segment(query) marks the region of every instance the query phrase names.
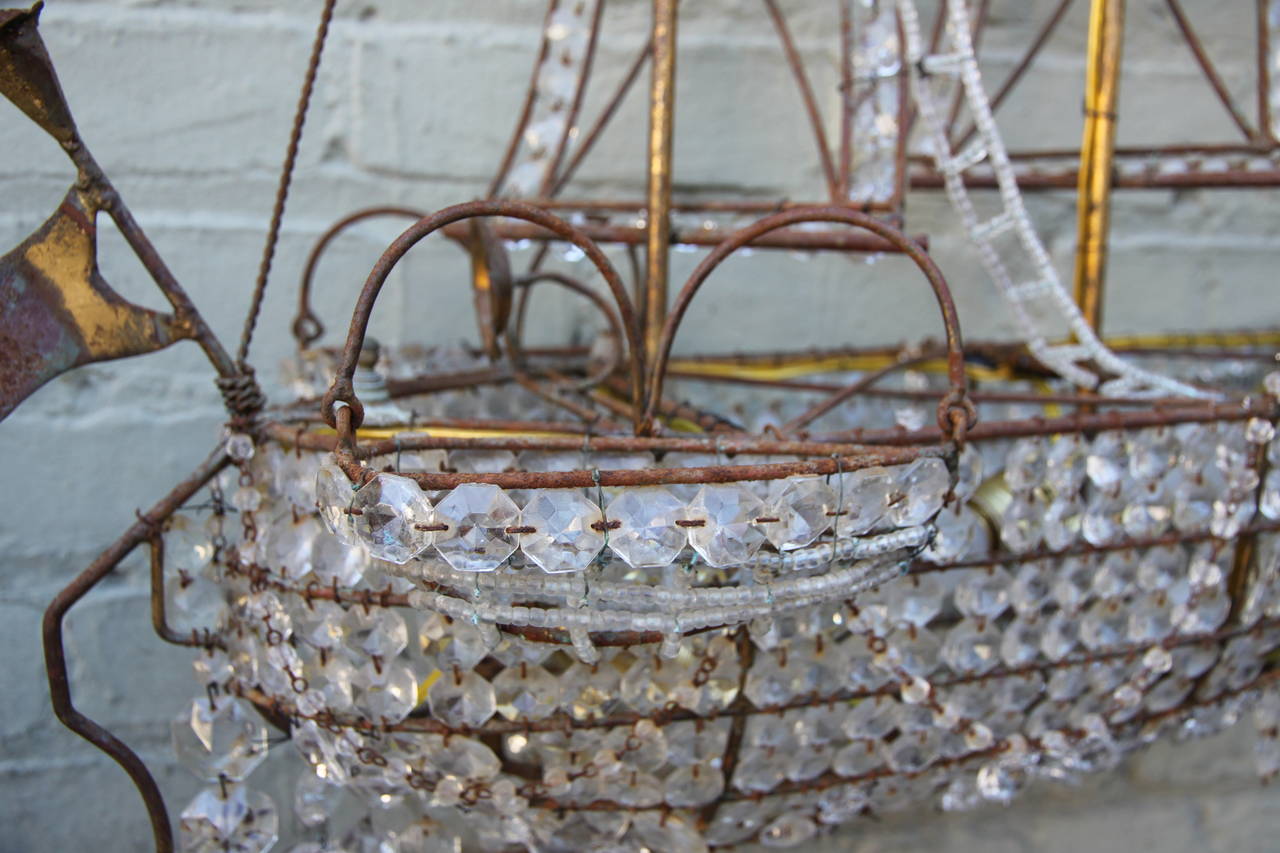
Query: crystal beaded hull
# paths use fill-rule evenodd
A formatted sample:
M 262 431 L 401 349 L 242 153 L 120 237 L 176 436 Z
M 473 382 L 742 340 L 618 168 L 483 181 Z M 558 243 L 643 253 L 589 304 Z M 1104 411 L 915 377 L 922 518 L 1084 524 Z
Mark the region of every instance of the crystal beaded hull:
M 434 529 L 435 543 L 401 565 L 380 559 L 356 535 L 354 580 L 317 585 L 316 550 L 342 538 L 350 515 L 323 503 L 326 494 L 352 505 L 354 493 L 318 485 L 315 512 L 338 527 L 302 527 L 312 538 L 289 549 L 312 573 L 269 564 L 252 542 L 231 543 L 202 569 L 223 584 L 226 649 L 200 661 L 210 689 L 298 719 L 292 740 L 308 767 L 298 797 L 301 817 L 330 786 L 402 802 L 409 815 L 456 807 L 484 816 L 485 827 L 404 819 L 364 831 L 386 842 L 423 833 L 487 850 L 517 843 L 568 850 L 616 839 L 698 850 L 745 841 L 791 847 L 832 826 L 932 803 L 951 810 L 1011 800 L 1030 783 L 1107 769 L 1155 737 L 1210 733 L 1232 723 L 1266 683 L 1264 660 L 1280 643 L 1280 533 L 1262 532 L 1239 613 L 1230 621 L 1232 558 L 1214 533 L 1215 504 L 1226 504 L 1243 527 L 1267 525 L 1265 478 L 1248 474 L 1259 459 L 1280 456 L 1280 440 L 1259 421 L 1243 421 L 971 442 L 949 468 L 932 460 L 809 478 L 684 490 L 651 486 L 544 490 L 463 489 L 473 528 L 507 556 L 488 572 L 454 568 L 438 550 L 452 530 Z M 324 453 L 258 453 L 247 469 L 268 514 L 297 478 L 313 477 Z M 1072 512 L 1150 494 L 1147 526 L 1062 524 Z M 195 530 L 226 539 L 231 525 L 205 513 L 174 522 L 175 553 L 205 555 Z M 381 472 L 426 506 L 433 525 L 467 526 L 463 512 L 440 512 L 458 489 L 423 493 L 407 475 Z M 713 531 L 737 525 L 753 530 L 743 551 L 712 566 Z M 1185 483 L 1208 479 L 1230 484 L 1206 499 Z M 867 558 L 869 547 L 894 536 L 897 547 Z M 614 645 L 624 629 L 654 637 Z M 1156 470 L 1140 458 L 1154 451 L 1166 461 Z M 572 460 L 592 471 L 591 453 Z

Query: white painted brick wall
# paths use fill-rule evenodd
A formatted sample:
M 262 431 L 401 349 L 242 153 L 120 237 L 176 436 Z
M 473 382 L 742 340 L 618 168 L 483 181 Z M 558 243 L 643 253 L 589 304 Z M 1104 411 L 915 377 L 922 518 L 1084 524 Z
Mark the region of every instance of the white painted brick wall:
M 98 853 L 144 850 L 148 831 L 136 797 L 120 770 L 56 723 L 48 709 L 38 638 L 41 609 L 64 583 L 203 456 L 217 434 L 220 411 L 210 372 L 196 348 L 186 345 L 146 358 L 85 368 L 44 388 L 0 428 L 0 686 L 0 852 L 91 849 Z M 49 0 L 43 30 L 84 135 L 177 275 L 228 346 L 233 346 L 249 291 L 318 0 Z M 265 374 L 287 350 L 294 282 L 309 244 L 326 224 L 355 206 L 392 201 L 431 209 L 481 194 L 507 138 L 533 56 L 541 0 L 341 0 L 253 358 Z M 1239 730 L 1202 743 L 1154 749 L 1112 776 L 1077 789 L 1038 791 L 1009 810 L 864 822 L 823 845 L 822 850 L 1105 851 L 1140 845 L 1163 852 L 1275 850 L 1280 826 L 1280 799 L 1252 781 L 1248 733 Z M 1152 191 L 1117 199 L 1107 326 L 1113 331 L 1276 325 L 1277 193 L 1269 191 L 1203 193 Z M 754 0 L 687 0 L 682 35 L 676 180 L 686 186 L 730 183 L 761 192 L 813 193 L 818 183 L 803 119 Z M 795 260 L 781 253 L 729 264 L 692 310 L 681 345 L 707 348 L 906 340 L 938 331 L 925 288 L 900 261 Z M 156 773 L 175 813 L 196 787 L 169 757 L 167 722 L 191 689 L 186 652 L 163 645 L 150 634 L 142 568 L 135 559 L 73 611 L 68 641 L 77 703 L 139 750 Z M 1218 106 L 1195 91 L 1194 71 L 1160 3 L 1132 2 L 1121 139 L 1140 143 L 1186 127 L 1228 130 Z M 378 307 L 374 332 L 386 340 L 454 341 L 472 322 L 456 249 L 426 244 Z M 52 211 L 72 175 L 52 143 L 6 104 L 0 109 L 0 248 L 16 244 Z M 1083 7 L 1081 3 L 1046 52 L 1043 83 L 1012 100 L 1002 118 L 1011 142 L 1070 145 L 1078 133 Z M 925 232 L 961 303 L 962 322 L 971 338 L 1009 334 L 1006 316 L 937 196 L 911 198 L 910 229 Z M 318 302 L 331 328 L 342 329 L 359 282 L 396 225 L 366 227 L 340 243 L 323 268 Z M 591 185 L 641 195 L 644 107 L 633 102 L 581 177 Z M 1205 30 L 1233 90 L 1247 85 L 1252 4 L 1186 3 Z M 836 66 L 823 3 L 788 0 L 799 43 L 829 106 Z M 1049 3 L 996 2 L 988 43 L 994 69 L 1007 70 Z M 599 65 L 602 79 L 615 79 L 644 34 L 645 0 L 614 0 Z M 1069 193 L 1033 198 L 1029 206 L 1064 274 L 1072 260 L 1074 211 Z M 104 227 L 103 270 L 118 290 L 149 305 L 161 302 L 117 236 Z M 548 340 L 565 338 L 584 317 L 576 304 L 549 293 L 535 315 Z M 694 258 L 678 254 L 673 277 L 688 271 Z

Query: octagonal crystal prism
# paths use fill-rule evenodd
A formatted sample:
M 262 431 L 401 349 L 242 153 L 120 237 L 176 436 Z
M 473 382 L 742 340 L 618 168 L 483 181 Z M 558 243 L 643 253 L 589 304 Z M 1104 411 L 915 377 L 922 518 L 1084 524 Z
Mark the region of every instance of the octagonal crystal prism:
M 352 525 L 358 540 L 373 557 L 397 564 L 403 564 L 431 545 L 433 535 L 430 529 L 435 519 L 430 503 L 415 481 L 405 477 L 385 473 L 377 475 L 356 492 L 351 504 Z
M 600 508 L 575 489 L 548 489 L 536 491 L 523 510 L 521 526 L 534 528 L 535 532 L 521 534 L 520 545 L 524 554 L 547 573 L 578 571 L 584 570 L 604 545 L 603 521 Z
M 744 484 L 703 485 L 687 509 L 688 520 L 704 522 L 699 526 L 689 526 L 689 541 L 693 548 L 713 567 L 723 567 L 743 563 L 756 553 L 766 540 L 755 519 L 763 516 L 765 504 Z
M 515 536 L 506 530 L 517 525 L 520 516 L 519 509 L 500 487 L 491 484 L 465 483 L 455 489 L 436 506 L 436 517 L 441 524 L 448 525 L 448 529 L 437 533 L 435 545 L 438 552 L 456 571 L 491 571 L 499 567 L 516 549 Z
M 224 696 L 212 701 L 203 696 L 193 700 L 189 708 L 180 713 L 172 722 L 173 748 L 179 761 L 201 779 L 213 781 L 223 776 L 233 781 L 244 779 L 267 757 L 269 731 L 260 717 L 241 700 Z
M 809 545 L 831 527 L 836 512 L 838 499 L 835 491 L 821 479 L 816 477 L 773 481 L 770 485 L 765 517 L 778 519 L 774 521 L 762 522 L 761 526 L 767 538 L 778 550 L 793 550 Z
M 666 566 L 673 562 L 685 546 L 688 538 L 685 530 L 676 525 L 676 521 L 684 517 L 684 504 L 668 489 L 661 487 L 644 487 L 625 490 L 610 502 L 605 514 L 610 522 L 616 522 L 620 525 L 609 532 L 608 547 L 633 568 Z
M 249 791 L 238 785 L 207 788 L 198 793 L 180 815 L 180 849 L 187 853 L 262 853 L 274 845 L 278 837 L 278 814 L 270 797 L 260 792 Z

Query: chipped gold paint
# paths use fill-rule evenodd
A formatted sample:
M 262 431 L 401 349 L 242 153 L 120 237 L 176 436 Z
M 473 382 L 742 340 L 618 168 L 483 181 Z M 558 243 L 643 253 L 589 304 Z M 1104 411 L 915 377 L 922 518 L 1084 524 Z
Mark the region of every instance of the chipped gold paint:
M 65 310 L 81 340 L 84 354 L 79 361 L 93 361 L 160 349 L 173 340 L 172 330 L 157 315 L 131 305 L 94 284 L 101 281 L 97 273 L 95 245 L 92 232 L 81 225 L 63 208 L 50 222 L 43 238 L 29 245 L 24 253 L 25 260 L 58 290 Z

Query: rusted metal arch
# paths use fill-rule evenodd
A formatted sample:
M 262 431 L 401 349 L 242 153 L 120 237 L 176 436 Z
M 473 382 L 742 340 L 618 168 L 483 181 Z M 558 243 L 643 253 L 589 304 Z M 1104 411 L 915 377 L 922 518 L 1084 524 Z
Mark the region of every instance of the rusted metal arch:
M 602 274 L 616 302 L 627 338 L 632 382 L 638 401 L 643 390 L 644 362 L 637 316 L 618 273 L 596 243 L 575 226 L 539 208 L 520 202 L 496 200 L 481 200 L 448 207 L 418 221 L 393 242 L 378 260 L 371 271 L 356 304 L 341 362 L 333 384 L 322 400 L 322 416 L 331 427 L 339 425 L 333 409 L 335 403 L 343 401 L 354 416 L 351 427 L 358 427 L 363 418 L 363 410 L 352 388 L 352 379 L 374 305 L 381 289 L 391 271 L 410 249 L 424 238 L 452 223 L 480 217 L 507 217 L 525 220 L 547 229 L 581 249 Z
M 944 323 L 950 392 L 938 405 L 938 423 L 946 436 L 960 440 L 976 420 L 976 412 L 968 399 L 960 325 L 952 297 L 940 270 L 924 250 L 898 229 L 869 215 L 843 207 L 827 206 L 783 211 L 766 217 L 737 231 L 713 249 L 694 270 L 678 295 L 663 328 L 655 359 L 650 368 L 649 388 L 644 417 L 647 426 L 655 417 L 656 401 L 661 398 L 666 368 L 677 331 L 688 307 L 710 274 L 732 253 L 764 234 L 792 225 L 808 222 L 826 222 L 841 223 L 866 230 L 891 243 L 916 264 L 933 290 Z
M 361 222 L 373 218 L 382 217 L 423 218 L 428 213 L 413 208 L 398 206 L 378 206 L 358 210 L 332 224 L 317 240 L 307 258 L 299 285 L 297 313 L 291 325 L 291 330 L 300 349 L 307 348 L 324 333 L 325 327 L 312 309 L 310 299 L 315 274 L 320 258 L 335 238 L 348 229 Z
M 152 776 L 136 753 L 106 729 L 77 710 L 73 703 L 63 640 L 63 623 L 68 611 L 139 545 L 154 538 L 163 522 L 224 468 L 230 461 L 220 447 L 204 461 L 196 470 L 149 510 L 140 514 L 137 521 L 54 598 L 44 613 L 42 631 L 46 668 L 54 712 L 62 723 L 112 758 L 128 773 L 144 802 L 151 822 L 157 853 L 172 853 L 174 848 L 172 830 L 163 798 Z

